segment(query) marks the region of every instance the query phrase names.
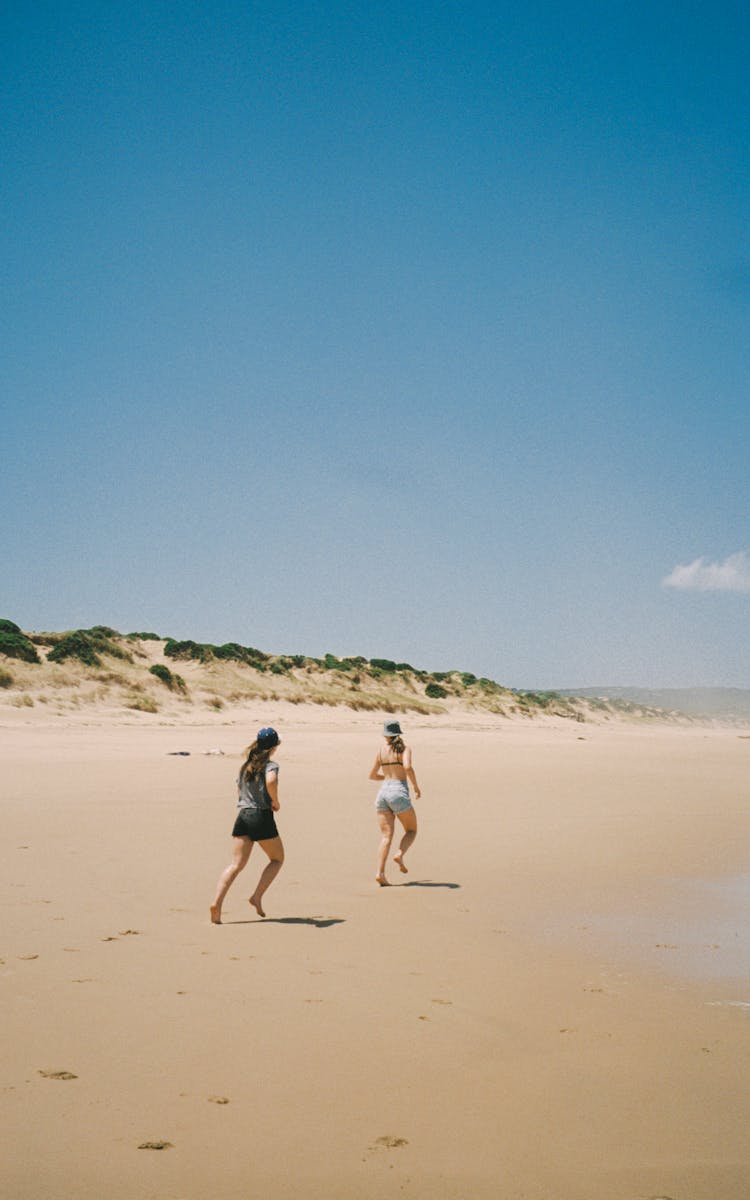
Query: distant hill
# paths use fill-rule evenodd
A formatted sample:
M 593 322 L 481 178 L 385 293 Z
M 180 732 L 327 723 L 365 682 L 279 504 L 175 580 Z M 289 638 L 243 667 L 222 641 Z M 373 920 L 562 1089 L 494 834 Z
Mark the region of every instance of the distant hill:
M 343 706 L 356 710 L 430 714 L 484 712 L 512 718 L 561 717 L 581 721 L 666 719 L 663 713 L 650 712 L 643 704 L 620 699 L 609 701 L 564 696 L 559 693 L 511 689 L 491 679 L 460 670 L 427 671 L 405 662 L 359 656 L 276 654 L 233 642 L 218 645 L 171 638 L 152 632 L 122 633 L 106 625 L 61 632 L 31 632 L 9 619 L 0 619 L 0 707 L 35 708 L 42 705 L 47 713 L 58 715 L 75 710 L 107 710 L 110 714 L 143 713 L 176 720 L 203 709 L 239 713 L 264 701 Z
M 698 718 L 750 721 L 750 689 L 711 687 L 686 689 L 676 688 L 655 689 L 632 687 L 610 686 L 604 687 L 573 689 L 562 689 L 561 694 L 566 696 L 613 701 L 625 701 L 632 704 L 643 705 L 670 713 L 681 713 Z

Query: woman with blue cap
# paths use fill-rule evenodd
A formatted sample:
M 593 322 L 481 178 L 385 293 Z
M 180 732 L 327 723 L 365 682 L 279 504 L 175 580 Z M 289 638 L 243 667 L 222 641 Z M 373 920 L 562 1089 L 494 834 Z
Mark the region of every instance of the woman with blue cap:
M 403 860 L 406 850 L 412 845 L 417 833 L 417 820 L 409 792 L 409 781 L 413 785 L 415 798 L 419 799 L 421 795 L 412 764 L 411 749 L 404 743 L 400 723 L 394 719 L 384 723 L 384 743 L 379 751 L 369 776 L 370 780 L 383 781 L 377 795 L 375 805 L 382 837 L 379 848 L 376 881 L 381 886 L 389 886 L 385 873 L 385 866 L 393 838 L 397 816 L 404 830 L 399 847 L 393 859 L 402 873 L 408 873 Z
M 219 878 L 216 895 L 210 910 L 212 923 L 220 924 L 223 901 L 231 885 L 247 863 L 255 842 L 259 844 L 269 860 L 249 901 L 262 918 L 266 915 L 262 906 L 263 895 L 280 870 L 284 860 L 284 848 L 276 826 L 274 813 L 279 810 L 278 789 L 278 764 L 271 759 L 271 754 L 280 744 L 279 736 L 272 727 L 264 727 L 259 731 L 255 740 L 246 750 L 246 756 L 238 777 L 238 813 L 232 832 L 234 841 L 232 861 Z

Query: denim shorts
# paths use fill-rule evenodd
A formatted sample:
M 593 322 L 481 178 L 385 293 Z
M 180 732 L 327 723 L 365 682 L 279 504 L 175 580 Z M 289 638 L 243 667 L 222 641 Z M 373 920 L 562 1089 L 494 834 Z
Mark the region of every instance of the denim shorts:
M 378 792 L 375 804 L 377 812 L 390 812 L 394 814 L 402 813 L 411 808 L 412 805 L 407 781 L 395 779 L 388 779 L 382 785 Z

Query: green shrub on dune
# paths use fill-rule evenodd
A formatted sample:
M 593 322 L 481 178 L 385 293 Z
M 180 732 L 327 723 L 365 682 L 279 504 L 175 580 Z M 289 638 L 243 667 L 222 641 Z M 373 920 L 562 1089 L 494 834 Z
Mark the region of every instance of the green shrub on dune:
M 152 632 L 131 632 L 126 635 L 127 640 L 154 641 L 162 640 L 159 634 Z
M 227 643 L 220 646 L 211 646 L 214 657 L 221 660 L 239 661 L 260 670 L 265 670 L 271 656 L 253 647 L 246 646 L 236 643 Z
M 226 661 L 237 661 L 261 671 L 266 670 L 272 656 L 253 647 L 243 646 L 237 643 L 226 643 L 220 646 L 207 643 L 200 643 L 190 640 L 177 640 L 168 638 L 163 652 L 166 656 L 179 660 L 192 660 L 207 663 L 213 660 Z
M 202 662 L 208 662 L 214 657 L 211 645 L 197 643 L 191 640 L 176 640 L 169 638 L 166 642 L 164 649 L 165 656 L 179 660 L 196 660 Z
M 431 682 L 427 684 L 425 691 L 425 695 L 433 699 L 441 699 L 447 697 L 448 691 L 439 684 Z
M 0 654 L 31 663 L 39 663 L 39 656 L 34 645 L 15 623 L 7 619 L 0 619 Z
M 72 659 L 89 666 L 101 666 L 101 654 L 132 662 L 132 656 L 115 642 L 113 638 L 122 636 L 105 626 L 97 626 L 87 630 L 83 629 L 75 630 L 65 634 L 49 653 L 48 661 L 59 663 Z
M 172 691 L 179 692 L 184 694 L 187 690 L 187 686 L 184 679 L 179 675 L 172 672 L 167 667 L 162 664 L 153 664 L 148 671 L 162 682 Z

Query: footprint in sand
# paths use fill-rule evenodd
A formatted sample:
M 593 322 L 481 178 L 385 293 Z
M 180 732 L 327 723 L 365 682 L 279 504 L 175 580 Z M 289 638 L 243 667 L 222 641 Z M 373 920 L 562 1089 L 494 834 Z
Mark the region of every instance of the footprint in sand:
M 120 936 L 139 935 L 140 931 L 136 929 L 127 929 L 119 932 Z
M 80 952 L 80 948 L 63 947 L 63 951 L 71 953 Z
M 39 958 L 39 954 L 27 954 L 18 956 L 19 960 L 24 961 L 32 961 Z
M 384 1135 L 375 1139 L 372 1149 L 391 1149 L 403 1147 L 409 1144 L 407 1139 L 401 1137 L 390 1135 Z
M 78 1076 L 68 1071 L 55 1071 L 39 1070 L 38 1074 L 45 1078 L 60 1080 L 74 1080 L 78 1078 Z
M 152 1150 L 156 1150 L 160 1151 L 165 1149 L 172 1148 L 173 1144 L 168 1141 L 150 1141 L 139 1144 L 138 1149 Z
M 655 944 L 655 948 L 664 949 L 674 950 L 679 948 L 678 944 L 659 943 Z
M 230 1103 L 229 1098 L 221 1096 L 209 1096 L 208 1099 L 209 1102 L 219 1105 L 225 1105 Z
M 451 1006 L 453 1002 L 449 1000 L 445 999 L 437 998 L 433 998 L 431 1002 L 436 1005 Z
M 74 979 L 70 982 L 80 984 L 91 982 L 95 980 L 91 977 L 85 977 L 83 978 Z
M 112 935 L 99 939 L 103 942 L 112 942 L 119 939 L 116 936 Z

